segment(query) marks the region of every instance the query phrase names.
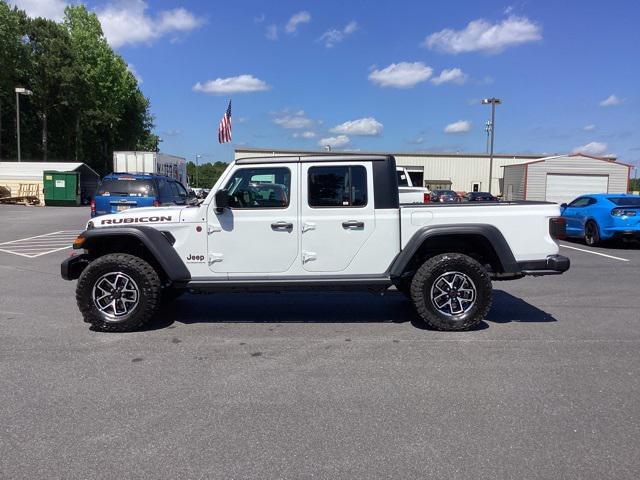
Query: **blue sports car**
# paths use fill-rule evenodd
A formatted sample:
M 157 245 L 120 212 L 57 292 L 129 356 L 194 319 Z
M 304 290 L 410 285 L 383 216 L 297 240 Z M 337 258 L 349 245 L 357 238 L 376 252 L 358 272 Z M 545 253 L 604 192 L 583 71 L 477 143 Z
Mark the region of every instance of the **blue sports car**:
M 583 237 L 587 245 L 594 246 L 603 241 L 614 238 L 631 237 L 640 238 L 640 196 L 628 194 L 586 194 L 577 198 L 570 203 L 561 205 L 561 214 L 566 220 L 566 231 L 568 237 Z

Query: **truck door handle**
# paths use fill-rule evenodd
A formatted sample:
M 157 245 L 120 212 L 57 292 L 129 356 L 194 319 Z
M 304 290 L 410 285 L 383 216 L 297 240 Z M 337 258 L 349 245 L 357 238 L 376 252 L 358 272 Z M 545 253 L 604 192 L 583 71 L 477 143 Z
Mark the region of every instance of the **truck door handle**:
M 274 230 L 280 231 L 285 230 L 292 230 L 293 228 L 293 224 L 285 221 L 279 221 L 271 224 L 271 228 Z
M 348 229 L 360 229 L 364 228 L 364 222 L 353 220 L 349 220 L 351 221 L 346 221 L 342 223 L 343 228 Z

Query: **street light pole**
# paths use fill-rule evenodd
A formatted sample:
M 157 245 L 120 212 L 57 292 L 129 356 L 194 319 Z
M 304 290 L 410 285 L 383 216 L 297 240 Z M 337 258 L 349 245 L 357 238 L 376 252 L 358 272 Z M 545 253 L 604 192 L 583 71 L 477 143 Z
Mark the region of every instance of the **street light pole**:
M 20 116 L 19 97 L 21 94 L 26 95 L 32 95 L 32 91 L 25 88 L 19 87 L 15 87 L 16 99 L 16 113 L 17 135 L 17 161 L 21 163 L 21 150 L 20 129 Z
M 490 144 L 490 157 L 489 180 L 489 187 L 488 189 L 489 193 L 492 193 L 492 174 L 493 166 L 494 144 L 495 120 L 495 106 L 501 104 L 501 100 L 492 96 L 491 98 L 486 98 L 482 100 L 482 104 L 491 104 L 492 109 L 491 118 Z

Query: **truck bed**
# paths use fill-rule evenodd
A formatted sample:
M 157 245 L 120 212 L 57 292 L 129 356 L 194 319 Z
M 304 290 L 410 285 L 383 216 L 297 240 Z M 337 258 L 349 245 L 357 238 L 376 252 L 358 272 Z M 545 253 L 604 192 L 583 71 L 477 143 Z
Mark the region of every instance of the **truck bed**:
M 511 247 L 517 261 L 525 261 L 538 259 L 557 254 L 559 250 L 558 244 L 551 236 L 549 230 L 549 219 L 560 215 L 559 205 L 548 202 L 513 201 L 494 203 L 450 203 L 400 206 L 401 228 L 401 245 L 403 249 L 418 230 L 436 226 L 454 225 L 491 225 L 497 228 Z

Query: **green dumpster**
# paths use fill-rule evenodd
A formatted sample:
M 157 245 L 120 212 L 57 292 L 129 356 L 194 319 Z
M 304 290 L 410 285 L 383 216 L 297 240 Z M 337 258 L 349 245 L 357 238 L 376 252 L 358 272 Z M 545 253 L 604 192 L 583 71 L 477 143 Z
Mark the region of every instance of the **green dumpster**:
M 46 206 L 79 206 L 81 203 L 80 186 L 80 172 L 43 171 L 43 175 L 44 197 Z

